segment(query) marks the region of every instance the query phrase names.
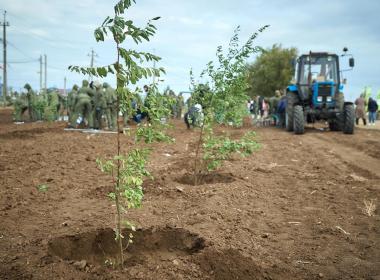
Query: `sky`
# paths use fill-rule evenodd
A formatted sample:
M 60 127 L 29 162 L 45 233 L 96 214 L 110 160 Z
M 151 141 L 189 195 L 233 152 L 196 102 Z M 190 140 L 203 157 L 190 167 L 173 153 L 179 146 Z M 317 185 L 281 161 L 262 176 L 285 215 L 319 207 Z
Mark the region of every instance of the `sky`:
M 296 47 L 301 54 L 311 51 L 325 51 L 341 54 L 343 47 L 347 47 L 355 59 L 355 68 L 351 71 L 343 73 L 347 81 L 345 92 L 347 98 L 352 100 L 363 91 L 364 86 L 371 86 L 374 96 L 380 89 L 380 22 L 378 18 L 380 10 L 380 0 L 340 0 L 320 1 L 298 0 L 237 0 L 233 1 L 219 0 L 136 0 L 137 4 L 127 11 L 126 17 L 143 27 L 148 19 L 161 16 L 156 25 L 158 30 L 151 42 L 133 46 L 130 41 L 125 47 L 151 52 L 163 58 L 156 66 L 164 67 L 167 73 L 160 84 L 162 88 L 169 86 L 176 92 L 189 90 L 189 72 L 192 67 L 196 77 L 204 69 L 207 62 L 214 59 L 217 46 L 227 46 L 235 28 L 241 26 L 240 41 L 244 41 L 261 27 L 267 24 L 271 26 L 256 39 L 255 45 L 268 48 L 275 44 L 280 44 L 284 47 Z M 94 39 L 93 32 L 113 10 L 116 1 L 102 0 L 0 0 L 0 12 L 7 11 L 7 20 L 10 25 L 7 29 L 8 52 L 8 85 L 19 91 L 28 82 L 36 91 L 40 89 L 39 60 L 40 55 L 47 54 L 47 86 L 63 88 L 65 76 L 68 90 L 75 84 L 80 84 L 85 77 L 67 70 L 68 65 L 90 66 L 90 50 L 96 51 L 95 66 L 106 65 L 115 62 L 115 44 L 110 40 L 98 43 Z M 348 58 L 343 56 L 341 65 L 348 68 Z M 111 76 L 104 80 L 115 86 L 115 78 Z M 141 81 L 141 83 L 149 83 L 152 81 Z M 254 55 L 249 61 L 254 61 Z

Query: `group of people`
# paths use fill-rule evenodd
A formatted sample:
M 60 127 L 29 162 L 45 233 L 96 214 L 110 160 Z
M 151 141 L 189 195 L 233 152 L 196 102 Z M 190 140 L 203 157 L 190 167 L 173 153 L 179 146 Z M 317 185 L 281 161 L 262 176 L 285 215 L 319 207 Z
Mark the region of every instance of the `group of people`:
M 136 94 L 136 98 L 130 102 L 129 106 L 121 106 L 119 113 L 117 106 L 117 98 L 115 90 L 107 83 L 102 84 L 97 81 L 89 83 L 87 80 L 83 80 L 81 88 L 75 85 L 66 98 L 54 90 L 47 91 L 37 94 L 33 91 L 30 85 L 26 84 L 24 88 L 26 92 L 16 98 L 13 103 L 15 108 L 14 115 L 15 121 L 22 121 L 23 114 L 28 110 L 29 121 L 48 120 L 57 120 L 63 113 L 66 109 L 70 128 L 76 128 L 80 126 L 96 129 L 103 129 L 105 124 L 109 130 L 116 130 L 119 114 L 123 114 L 124 126 L 127 126 L 131 117 L 138 124 L 145 118 L 149 118 L 148 114 L 150 89 L 145 84 L 143 94 Z M 276 89 L 274 97 L 267 98 L 260 96 L 247 101 L 247 109 L 254 120 L 271 119 L 276 126 L 281 127 L 285 127 L 286 97 L 286 93 Z M 163 94 L 168 101 L 164 104 L 170 113 L 167 117 L 171 117 L 180 119 L 183 117 L 188 129 L 192 126 L 199 126 L 203 119 L 202 105 L 196 104 L 191 104 L 191 98 L 187 101 L 188 105 L 188 111 L 184 114 L 185 103 L 182 94 L 176 95 L 173 91 L 168 89 Z M 377 117 L 378 105 L 375 99 L 371 98 L 367 101 L 363 93 L 355 100 L 356 110 L 356 123 L 358 126 L 360 118 L 366 126 L 367 124 L 367 111 L 368 115 L 369 125 L 375 125 Z
M 118 113 L 116 109 L 117 105 L 117 100 L 115 90 L 111 88 L 108 83 L 93 82 L 89 83 L 87 80 L 83 80 L 81 88 L 74 84 L 72 91 L 68 93 L 67 102 L 67 111 L 69 118 L 69 127 L 76 128 L 80 125 L 95 129 L 100 129 L 102 125 L 102 118 L 105 114 L 107 121 L 107 125 L 110 130 L 116 129 L 116 124 Z
M 123 116 L 123 126 L 127 127 L 129 122 L 133 120 L 134 122 L 139 123 L 144 119 L 149 119 L 149 112 L 152 94 L 149 87 L 145 85 L 142 92 L 132 94 L 132 100 L 123 100 L 124 96 L 120 97 L 119 111 L 116 92 L 108 83 L 92 82 L 83 79 L 81 88 L 75 84 L 66 97 L 55 89 L 42 90 L 40 93 L 35 92 L 29 84 L 24 85 L 24 92 L 13 96 L 12 103 L 14 107 L 14 122 L 21 122 L 25 120 L 27 113 L 29 121 L 54 121 L 64 117 L 66 112 L 69 128 L 80 128 L 101 129 L 105 128 L 115 131 L 117 128 L 117 123 L 119 116 Z M 161 104 L 166 107 L 167 114 L 166 118 L 176 118 L 181 119 L 184 115 L 185 102 L 182 93 L 177 95 L 171 90 L 168 87 L 161 96 L 165 97 Z
M 375 125 L 377 119 L 378 105 L 376 100 L 371 97 L 368 99 L 368 103 L 367 101 L 364 94 L 361 94 L 359 98 L 356 99 L 355 103 L 356 107 L 355 111 L 356 115 L 356 124 L 359 125 L 359 120 L 362 119 L 364 125 L 367 125 L 367 122 L 366 111 L 368 111 L 368 115 L 369 125 Z
M 141 94 L 134 94 L 134 99 L 124 102 L 121 96 L 119 112 L 118 108 L 116 92 L 109 84 L 105 83 L 102 84 L 96 81 L 90 83 L 86 80 L 83 80 L 81 89 L 75 86 L 68 96 L 68 107 L 69 123 L 70 127 L 75 128 L 82 124 L 87 127 L 95 129 L 102 129 L 104 124 L 103 117 L 105 116 L 108 130 L 117 130 L 117 122 L 119 114 L 123 114 L 123 122 L 125 128 L 127 126 L 130 119 L 139 124 L 143 119 L 149 119 L 150 100 L 151 92 L 149 87 L 145 85 Z M 163 93 L 167 100 L 164 105 L 171 113 L 167 117 L 181 118 L 184 105 L 184 100 L 182 94 L 176 95 L 172 90 L 168 90 Z
M 57 90 L 51 90 L 45 91 L 38 95 L 32 88 L 29 84 L 25 84 L 24 89 L 25 93 L 20 95 L 13 96 L 14 114 L 14 119 L 17 123 L 23 121 L 23 114 L 28 110 L 28 116 L 30 121 L 40 121 L 45 120 L 50 121 L 57 120 L 61 114 L 62 115 L 65 108 L 65 100 L 63 96 L 59 94 Z
M 285 93 L 277 89 L 274 96 L 269 98 L 261 97 L 263 96 L 258 96 L 254 99 L 248 100 L 247 103 L 247 109 L 251 114 L 253 119 L 266 119 L 270 118 L 273 119 L 275 125 L 281 127 L 285 127 L 285 119 L 286 101 L 286 97 Z

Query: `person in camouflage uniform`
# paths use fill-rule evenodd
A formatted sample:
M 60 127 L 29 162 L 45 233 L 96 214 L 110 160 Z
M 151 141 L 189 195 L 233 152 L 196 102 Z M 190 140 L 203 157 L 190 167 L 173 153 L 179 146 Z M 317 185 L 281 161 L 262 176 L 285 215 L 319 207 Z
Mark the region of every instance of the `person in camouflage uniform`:
M 281 96 L 281 92 L 278 90 L 275 91 L 275 96 L 274 96 L 269 99 L 270 111 L 271 114 L 276 114 L 277 109 L 279 101 L 280 101 Z
M 63 96 L 63 95 L 59 93 L 58 96 L 58 103 L 57 107 L 58 119 L 60 120 L 64 120 L 64 112 L 66 108 L 67 110 L 67 96 Z
M 17 122 L 21 122 L 22 120 L 22 116 L 27 109 L 28 111 L 28 103 L 27 96 L 23 94 L 21 95 L 15 99 L 14 104 L 14 120 Z
M 94 94 L 92 100 L 93 100 L 94 126 L 95 129 L 101 129 L 101 122 L 103 114 L 107 107 L 105 95 L 103 91 L 102 85 L 98 82 L 97 81 L 93 83 L 94 89 Z
M 44 111 L 44 116 L 45 120 L 50 121 L 57 120 L 58 118 L 58 113 L 59 99 L 58 92 L 55 90 L 51 90 L 53 91 L 48 92 L 47 97 L 47 105 Z
M 26 95 L 27 99 L 27 103 L 29 115 L 29 119 L 30 121 L 34 121 L 37 120 L 36 112 L 34 106 L 35 101 L 36 97 L 34 92 L 29 84 L 27 82 L 24 87 L 27 91 Z
M 39 95 L 34 95 L 33 101 L 32 102 L 32 106 L 34 118 L 35 121 L 39 121 L 43 120 L 46 116 L 45 115 L 45 111 L 48 105 L 48 100 L 46 96 L 41 94 Z
M 117 126 L 117 120 L 118 116 L 117 107 L 117 97 L 114 89 L 112 89 L 110 85 L 107 83 L 103 83 L 104 92 L 106 103 L 106 109 L 105 111 L 109 130 L 116 130 Z
M 280 101 L 281 97 L 281 92 L 278 90 L 275 91 L 275 96 L 271 97 L 269 100 L 270 111 L 270 115 L 272 116 L 275 125 L 278 125 L 279 120 L 279 116 L 277 115 L 277 111 L 278 105 Z
M 90 83 L 86 80 L 83 80 L 82 82 L 82 86 L 79 90 L 80 93 L 84 93 L 88 95 L 91 98 L 93 98 L 95 92 L 92 86 L 93 83 L 89 84 Z
M 74 100 L 73 104 L 73 108 L 74 108 L 71 120 L 70 126 L 74 128 L 74 127 L 78 126 L 76 122 L 79 116 L 82 116 L 82 118 L 86 119 L 90 128 L 94 128 L 93 119 L 93 112 L 92 99 L 90 95 L 88 95 L 93 93 L 93 91 L 88 86 L 88 81 L 84 80 L 82 83 L 82 87 L 79 91 Z
M 72 117 L 74 114 L 75 104 L 75 100 L 77 96 L 79 87 L 75 84 L 72 89 L 68 94 L 67 99 L 67 113 L 69 117 L 69 122 L 71 125 L 72 121 Z

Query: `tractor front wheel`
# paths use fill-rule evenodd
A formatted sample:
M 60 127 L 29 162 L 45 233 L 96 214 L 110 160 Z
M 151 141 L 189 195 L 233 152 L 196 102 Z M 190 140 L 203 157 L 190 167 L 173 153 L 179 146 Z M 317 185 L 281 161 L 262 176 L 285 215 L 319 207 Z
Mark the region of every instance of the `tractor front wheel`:
M 343 133 L 346 134 L 352 134 L 354 133 L 355 121 L 355 112 L 354 105 L 350 104 L 344 106 L 343 115 Z
M 294 119 L 293 126 L 295 134 L 303 134 L 304 132 L 305 121 L 304 114 L 302 106 L 298 105 L 296 105 L 295 107 L 294 105 L 293 115 Z
M 285 122 L 286 130 L 290 132 L 294 130 L 294 125 L 293 127 L 294 121 L 294 107 L 297 102 L 298 102 L 298 98 L 295 92 L 287 92 L 287 103 L 285 117 Z

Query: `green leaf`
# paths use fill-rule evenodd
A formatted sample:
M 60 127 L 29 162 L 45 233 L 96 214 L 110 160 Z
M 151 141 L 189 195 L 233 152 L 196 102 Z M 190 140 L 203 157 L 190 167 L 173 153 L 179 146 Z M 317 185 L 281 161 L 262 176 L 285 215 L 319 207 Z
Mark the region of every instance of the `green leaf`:
M 47 192 L 49 188 L 48 185 L 44 184 L 40 184 L 42 185 L 39 185 L 36 187 L 39 192 Z
M 106 77 L 107 75 L 107 69 L 104 67 L 99 67 L 95 70 L 97 70 L 97 74 L 101 77 Z

